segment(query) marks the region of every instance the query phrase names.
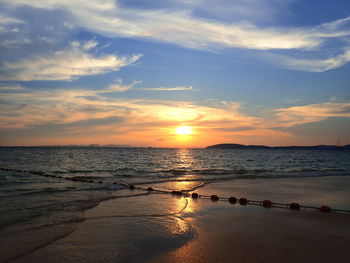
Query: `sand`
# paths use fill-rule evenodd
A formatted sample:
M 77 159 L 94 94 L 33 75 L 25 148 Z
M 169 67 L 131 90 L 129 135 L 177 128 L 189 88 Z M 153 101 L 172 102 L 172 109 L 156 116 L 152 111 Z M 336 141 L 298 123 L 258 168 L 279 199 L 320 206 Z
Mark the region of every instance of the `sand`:
M 350 213 L 325 213 L 305 210 L 295 211 L 278 208 L 265 208 L 258 206 L 242 206 L 238 204 L 233 205 L 225 201 L 214 202 L 204 199 L 193 200 L 192 198 L 178 197 L 168 194 L 150 193 L 137 190 L 125 190 L 129 196 L 101 202 L 98 206 L 84 212 L 82 216 L 85 220 L 77 224 L 72 231 L 58 239 L 23 252 L 17 252 L 17 256 L 13 257 L 14 249 L 2 252 L 2 262 L 169 262 L 322 262 L 347 262 L 350 242 Z M 207 186 L 196 191 L 203 193 L 228 194 L 227 189 L 245 190 L 249 189 L 251 196 L 254 192 L 254 186 L 245 181 L 241 184 L 224 182 Z M 273 193 L 271 186 L 258 185 L 256 180 L 252 180 L 256 188 L 263 192 L 268 189 Z M 275 181 L 276 189 L 281 189 L 284 184 L 286 190 L 290 183 Z M 18 240 L 17 247 L 20 251 L 22 241 Z M 336 195 L 340 196 L 344 189 L 342 187 Z M 22 237 L 28 241 L 34 237 Z M 310 186 L 310 180 L 305 182 Z M 294 196 L 290 190 L 290 197 Z M 280 196 L 276 192 L 275 197 Z M 261 197 L 257 193 L 256 198 Z
M 277 209 L 266 209 L 259 207 L 246 207 L 242 208 L 232 207 L 226 210 L 220 203 L 219 207 L 209 209 L 203 208 L 202 213 L 190 219 L 198 233 L 197 238 L 178 249 L 152 258 L 147 262 L 276 262 L 347 262 L 350 242 L 350 215 L 340 214 L 327 214 L 319 212 L 293 211 Z

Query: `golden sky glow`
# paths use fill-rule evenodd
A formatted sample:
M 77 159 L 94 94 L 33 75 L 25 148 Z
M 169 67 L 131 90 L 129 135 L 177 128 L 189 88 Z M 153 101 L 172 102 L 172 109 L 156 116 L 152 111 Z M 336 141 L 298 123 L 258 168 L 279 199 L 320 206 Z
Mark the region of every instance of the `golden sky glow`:
M 258 1 L 226 0 L 215 0 L 215 9 L 207 0 L 151 1 L 96 0 L 92 1 L 80 0 L 69 1 L 55 0 L 0 0 L 0 146 L 90 144 L 145 147 L 203 147 L 218 143 L 231 143 L 277 145 L 301 145 L 336 144 L 339 137 L 341 145 L 350 143 L 350 101 L 349 97 L 350 41 L 350 15 L 343 10 L 349 10 L 350 0 L 335 4 L 328 0 L 320 7 L 319 1 L 265 0 Z
M 36 91 L 24 88 L 15 87 L 0 95 L 1 99 L 11 102 L 7 105 L 0 105 L 3 114 L 0 118 L 2 128 L 9 131 L 5 140 L 0 142 L 4 145 L 41 145 L 64 144 L 111 144 L 141 146 L 168 147 L 204 147 L 211 144 L 226 142 L 234 142 L 248 144 L 284 145 L 289 144 L 308 144 L 311 138 L 316 143 L 322 142 L 322 134 L 314 133 L 302 140 L 298 139 L 289 129 L 297 125 L 312 123 L 327 119 L 331 116 L 341 116 L 348 117 L 347 110 L 349 103 L 330 103 L 316 104 L 300 107 L 280 108 L 257 117 L 243 112 L 240 103 L 232 101 L 213 101 L 205 106 L 194 102 L 163 100 L 108 98 L 105 95 L 109 88 L 97 90 L 88 90 L 84 89 L 76 90 L 54 89 L 47 91 Z M 16 134 L 16 130 L 20 133 L 26 132 L 26 137 Z M 121 90 L 125 86 L 121 83 L 117 83 Z

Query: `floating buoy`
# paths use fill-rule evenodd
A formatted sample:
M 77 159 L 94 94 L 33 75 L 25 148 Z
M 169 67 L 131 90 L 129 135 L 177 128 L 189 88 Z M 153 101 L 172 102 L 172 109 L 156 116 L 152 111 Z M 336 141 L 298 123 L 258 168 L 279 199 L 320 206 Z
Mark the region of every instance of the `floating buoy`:
M 321 206 L 320 209 L 321 212 L 331 212 L 331 208 L 327 206 Z
M 245 198 L 240 198 L 239 201 L 240 205 L 243 205 L 244 206 L 248 204 L 248 200 Z
M 268 200 L 264 200 L 263 203 L 263 207 L 267 208 L 271 208 L 272 206 L 272 201 Z
M 151 187 L 148 187 L 147 189 L 148 191 L 152 191 L 155 190 Z
M 133 185 L 129 185 L 129 189 L 133 190 L 134 188 L 135 190 L 135 186 Z
M 177 195 L 181 196 L 182 194 L 182 192 L 180 191 L 173 190 L 171 193 L 171 194 L 176 195 Z
M 237 201 L 236 197 L 231 197 L 227 200 L 232 204 L 235 204 Z
M 220 198 L 216 195 L 211 195 L 211 200 L 214 201 L 218 201 L 219 199 Z
M 291 203 L 289 206 L 289 208 L 295 210 L 299 210 L 300 209 L 300 205 L 297 203 Z
M 199 195 L 196 193 L 192 193 L 192 195 L 191 195 L 193 199 L 195 199 L 199 198 Z

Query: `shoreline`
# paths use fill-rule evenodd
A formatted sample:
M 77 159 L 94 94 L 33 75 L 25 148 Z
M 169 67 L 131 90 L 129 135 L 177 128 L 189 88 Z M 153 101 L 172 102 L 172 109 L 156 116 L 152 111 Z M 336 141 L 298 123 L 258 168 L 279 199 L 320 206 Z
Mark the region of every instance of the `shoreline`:
M 6 250 L 2 253 L 6 262 L 42 262 L 43 257 L 51 262 L 203 262 L 282 262 L 304 262 L 343 262 L 346 257 L 350 239 L 349 214 L 301 210 L 297 211 L 277 208 L 264 208 L 260 206 L 242 206 L 238 203 L 233 205 L 228 202 L 214 202 L 203 199 L 194 199 L 156 192 L 152 193 L 139 190 L 122 190 L 115 193 L 121 197 L 100 202 L 97 206 L 83 212 L 83 221 L 76 224 L 73 231 L 59 239 L 51 241 L 40 247 L 11 260 L 6 261 Z M 243 192 L 249 198 L 269 195 L 290 200 L 290 198 L 306 198 L 305 203 L 332 199 L 328 190 L 333 188 L 333 195 L 344 204 L 349 204 L 349 197 L 346 190 L 350 182 L 349 177 L 329 178 L 319 177 L 294 180 L 276 179 L 272 180 L 257 179 L 235 180 L 208 184 L 194 191 L 203 194 L 216 194 L 227 197 L 233 194 L 240 198 Z M 24 236 L 11 241 L 28 243 L 36 240 L 39 236 Z M 192 186 L 187 182 L 180 182 L 178 187 Z M 20 251 L 20 246 L 11 248 Z M 171 182 L 168 187 L 175 186 Z M 286 189 L 291 189 L 281 195 Z M 41 230 L 41 236 L 46 234 Z

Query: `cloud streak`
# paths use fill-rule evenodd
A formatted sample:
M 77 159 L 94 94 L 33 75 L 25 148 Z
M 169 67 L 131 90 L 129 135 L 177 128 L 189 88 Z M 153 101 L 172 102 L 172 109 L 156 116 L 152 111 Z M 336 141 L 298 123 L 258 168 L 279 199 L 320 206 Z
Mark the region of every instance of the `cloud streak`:
M 129 85 L 124 85 L 121 79 L 118 79 L 113 82 L 113 83 L 108 86 L 108 88 L 103 90 L 99 91 L 99 93 L 108 93 L 119 92 L 123 92 L 131 89 L 136 85 L 141 83 L 141 81 L 135 81 Z
M 295 70 L 314 72 L 322 72 L 338 68 L 350 62 L 350 47 L 345 49 L 345 50 L 342 54 L 322 59 L 311 59 L 295 58 L 287 56 L 270 54 L 265 56 L 273 60 L 284 67 Z
M 319 122 L 325 120 L 329 118 L 335 117 L 350 118 L 350 103 L 348 102 L 339 103 L 333 102 L 327 102 L 323 103 L 313 104 L 301 106 L 296 106 L 287 108 L 283 108 L 275 110 L 278 121 L 282 126 L 290 127 L 303 124 Z
M 128 56 L 123 56 L 109 55 L 95 56 L 87 52 L 88 50 L 95 46 L 95 43 L 88 42 L 81 46 L 79 42 L 73 42 L 69 48 L 45 54 L 41 54 L 33 57 L 10 62 L 4 62 L 1 68 L 0 76 L 0 80 L 32 81 L 33 80 L 72 80 L 78 77 L 89 75 L 93 75 L 100 74 L 112 71 L 117 71 L 122 67 L 130 65 L 139 59 L 142 56 L 138 54 L 127 57 Z
M 165 87 L 149 88 L 141 88 L 141 90 L 152 91 L 186 91 L 193 90 L 193 87 L 191 86 L 178 86 L 174 87 Z

